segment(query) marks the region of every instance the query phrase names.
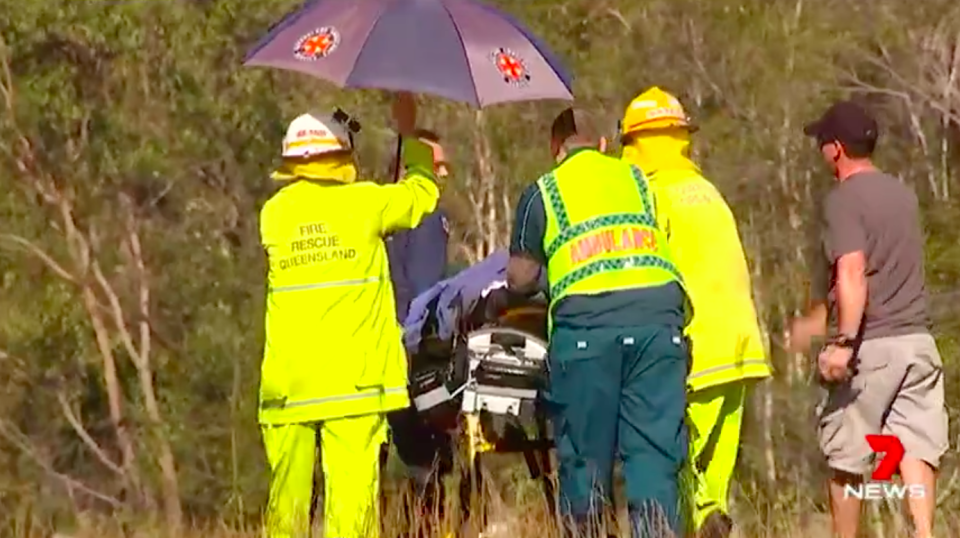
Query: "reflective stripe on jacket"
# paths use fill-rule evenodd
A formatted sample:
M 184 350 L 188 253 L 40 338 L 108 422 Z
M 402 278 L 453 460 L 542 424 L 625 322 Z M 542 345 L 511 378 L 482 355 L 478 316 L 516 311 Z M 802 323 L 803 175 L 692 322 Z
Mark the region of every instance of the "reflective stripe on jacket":
M 266 424 L 306 422 L 399 409 L 408 406 L 407 371 L 383 238 L 393 231 L 417 227 L 423 216 L 435 210 L 439 193 L 432 175 L 432 148 L 414 139 L 406 139 L 403 151 L 407 175 L 397 184 L 385 185 L 363 182 L 344 185 L 334 182 L 294 180 L 270 198 L 261 211 L 261 239 L 269 260 L 269 286 L 266 309 L 266 339 L 261 373 L 259 422 Z
M 537 184 L 542 193 L 547 217 L 544 239 L 552 312 L 555 305 L 566 296 L 573 294 L 590 294 L 663 285 L 672 282 L 683 284 L 679 273 L 673 264 L 665 236 L 656 225 L 654 205 L 645 179 L 640 169 L 592 150 L 576 152 L 550 173 L 540 178 Z

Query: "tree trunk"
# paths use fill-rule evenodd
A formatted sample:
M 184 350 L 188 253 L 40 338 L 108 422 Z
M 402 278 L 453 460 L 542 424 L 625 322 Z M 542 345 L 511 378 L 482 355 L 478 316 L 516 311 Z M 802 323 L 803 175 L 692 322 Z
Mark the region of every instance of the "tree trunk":
M 136 463 L 134 444 L 125 423 L 122 408 L 122 396 L 117 371 L 116 359 L 113 352 L 108 331 L 97 309 L 97 302 L 93 292 L 86 286 L 82 292 L 84 304 L 90 320 L 101 357 L 104 387 L 107 393 L 110 420 L 121 454 L 121 467 L 125 472 L 129 493 L 145 504 L 147 509 L 152 509 L 152 500 L 143 490 Z

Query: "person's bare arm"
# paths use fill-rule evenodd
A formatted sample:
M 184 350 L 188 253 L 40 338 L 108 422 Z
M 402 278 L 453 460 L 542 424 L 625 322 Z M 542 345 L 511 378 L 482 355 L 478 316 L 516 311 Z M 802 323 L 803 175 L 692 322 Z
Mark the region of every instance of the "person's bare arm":
M 824 255 L 822 240 L 817 233 L 817 239 L 809 246 L 813 254 L 810 264 L 813 268 L 812 277 L 808 291 L 808 301 L 803 315 L 792 320 L 790 327 L 785 336 L 785 347 L 787 351 L 794 353 L 804 353 L 808 351 L 814 338 L 822 338 L 826 336 L 828 317 L 827 299 L 829 288 L 829 261 Z
M 858 335 L 867 303 L 866 256 L 866 232 L 856 210 L 856 199 L 852 199 L 847 191 L 838 191 L 826 201 L 825 214 L 828 255 L 833 267 L 837 312 L 837 329 L 840 335 L 854 337 Z
M 820 337 L 825 336 L 827 327 L 828 309 L 825 301 L 813 301 L 809 307 L 805 316 L 809 321 L 811 325 L 811 337 Z
M 829 288 L 829 263 L 823 255 L 822 245 L 818 243 L 817 248 L 818 255 L 814 261 L 814 273 L 809 292 L 808 302 L 804 318 L 808 320 L 810 337 L 822 337 L 826 335 L 828 318 L 828 310 L 827 299 Z
M 836 290 L 838 314 L 837 326 L 839 334 L 855 338 L 859 331 L 865 310 L 867 298 L 866 261 L 863 251 L 855 251 L 840 256 L 836 263 Z
M 510 255 L 507 266 L 507 277 L 508 289 L 512 292 L 525 295 L 530 295 L 539 291 L 542 272 L 547 260 L 543 247 L 543 240 L 546 223 L 545 210 L 540 192 L 534 183 L 526 189 L 521 196 L 515 212 L 514 227 L 511 234 Z
M 816 301 L 811 304 L 803 316 L 793 319 L 785 336 L 785 349 L 792 353 L 804 353 L 808 351 L 814 338 L 823 338 L 826 333 L 828 312 L 826 302 Z

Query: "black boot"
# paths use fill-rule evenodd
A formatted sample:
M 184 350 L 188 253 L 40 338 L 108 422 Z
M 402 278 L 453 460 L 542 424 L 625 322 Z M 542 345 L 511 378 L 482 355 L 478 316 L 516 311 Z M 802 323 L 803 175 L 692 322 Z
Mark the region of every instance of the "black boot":
M 718 510 L 709 514 L 705 519 L 697 535 L 697 538 L 727 538 L 731 535 L 733 528 L 733 521 L 729 516 Z

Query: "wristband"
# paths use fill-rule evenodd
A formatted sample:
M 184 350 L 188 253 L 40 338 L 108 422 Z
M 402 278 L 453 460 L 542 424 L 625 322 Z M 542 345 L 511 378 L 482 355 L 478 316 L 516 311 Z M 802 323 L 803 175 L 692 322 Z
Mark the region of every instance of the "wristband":
M 856 339 L 857 338 L 846 335 L 841 334 L 833 337 L 827 341 L 827 344 L 837 347 L 843 348 L 847 348 L 851 349 L 855 347 Z

